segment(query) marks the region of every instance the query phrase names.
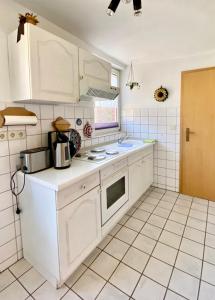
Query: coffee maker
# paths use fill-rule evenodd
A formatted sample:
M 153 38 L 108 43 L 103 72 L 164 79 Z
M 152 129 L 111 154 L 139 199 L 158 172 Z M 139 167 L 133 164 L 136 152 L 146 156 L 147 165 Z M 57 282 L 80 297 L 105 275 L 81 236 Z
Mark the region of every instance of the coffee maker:
M 48 133 L 48 142 L 50 150 L 50 159 L 53 166 L 57 169 L 62 169 L 69 168 L 71 164 L 71 160 L 73 156 L 76 151 L 74 145 L 70 139 L 70 132 L 69 130 L 67 131 L 53 131 Z

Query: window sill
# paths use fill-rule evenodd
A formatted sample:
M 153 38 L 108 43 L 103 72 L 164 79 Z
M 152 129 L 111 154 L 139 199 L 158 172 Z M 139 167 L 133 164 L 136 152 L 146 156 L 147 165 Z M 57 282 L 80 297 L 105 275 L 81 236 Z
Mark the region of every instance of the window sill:
M 94 137 L 100 137 L 109 135 L 117 133 L 122 133 L 120 129 L 120 127 L 116 127 L 118 128 L 105 129 L 101 130 L 95 130 L 94 133 Z

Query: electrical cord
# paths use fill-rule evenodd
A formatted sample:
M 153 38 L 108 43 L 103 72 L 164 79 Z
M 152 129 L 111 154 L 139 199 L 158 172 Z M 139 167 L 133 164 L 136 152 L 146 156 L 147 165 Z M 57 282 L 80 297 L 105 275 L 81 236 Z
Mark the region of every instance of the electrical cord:
M 10 188 L 12 193 L 15 197 L 16 201 L 16 206 L 17 206 L 16 210 L 16 214 L 20 215 L 19 214 L 21 213 L 21 209 L 19 207 L 18 197 L 22 192 L 24 190 L 25 184 L 25 175 L 26 175 L 24 171 L 24 178 L 23 185 L 20 191 L 18 192 L 16 192 L 16 188 L 15 179 L 14 181 L 15 176 L 20 169 L 17 169 L 12 175 L 10 181 Z

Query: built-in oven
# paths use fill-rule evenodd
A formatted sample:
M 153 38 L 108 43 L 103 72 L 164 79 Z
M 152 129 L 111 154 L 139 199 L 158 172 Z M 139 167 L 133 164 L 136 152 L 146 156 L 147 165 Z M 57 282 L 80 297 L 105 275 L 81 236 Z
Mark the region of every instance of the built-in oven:
M 102 225 L 104 225 L 113 215 L 117 213 L 117 212 L 128 200 L 128 169 L 129 168 L 125 167 L 123 168 L 112 175 L 107 177 L 106 179 L 102 181 L 101 197 L 102 219 Z

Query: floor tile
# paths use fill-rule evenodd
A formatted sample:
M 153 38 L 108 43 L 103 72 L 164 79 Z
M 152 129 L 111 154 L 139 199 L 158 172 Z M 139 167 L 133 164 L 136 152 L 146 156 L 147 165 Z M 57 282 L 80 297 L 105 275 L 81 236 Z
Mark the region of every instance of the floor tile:
M 46 281 L 42 275 L 33 268 L 31 268 L 31 269 L 22 275 L 19 279 L 19 280 L 22 284 L 27 290 L 30 293 L 32 293 L 38 288 Z
M 174 269 L 170 282 L 169 288 L 179 294 L 191 300 L 195 300 L 197 299 L 199 284 L 199 280 L 190 275 L 187 274 L 176 269 Z
M 91 265 L 90 268 L 91 269 L 97 273 L 99 275 L 105 279 L 108 280 L 116 268 L 118 266 L 119 262 L 118 260 L 109 255 L 104 252 L 102 252 Z
M 187 201 L 192 202 L 193 197 L 187 195 L 181 194 L 180 193 L 178 199 L 182 199 Z
M 103 250 L 112 239 L 113 237 L 111 235 L 107 235 L 99 244 L 97 247 L 98 247 L 98 248 Z
M 114 228 L 109 232 L 109 235 L 114 236 L 116 235 L 118 231 L 122 228 L 122 225 L 118 224 L 116 224 Z
M 192 202 L 191 208 L 198 211 L 202 212 L 207 213 L 207 209 L 208 211 L 207 206 L 205 206 L 198 204 L 194 202 L 193 204 Z
M 209 214 L 215 215 L 215 207 L 213 207 L 209 206 L 208 211 Z
M 193 203 L 199 204 L 203 206 L 208 206 L 208 200 L 196 197 L 193 198 Z
M 129 216 L 128 215 L 124 215 L 120 220 L 118 223 L 121 225 L 124 225 L 127 221 L 129 218 Z
M 0 293 L 0 300 L 25 300 L 29 295 L 25 289 L 20 285 L 18 281 L 15 281 Z
M 142 209 L 148 212 L 152 213 L 155 208 L 155 205 L 149 203 L 143 202 L 139 207 L 139 209 Z
M 165 286 L 167 286 L 172 272 L 172 267 L 163 262 L 160 261 L 152 257 L 151 257 L 144 271 L 144 275 L 148 277 Z
M 70 290 L 65 294 L 67 295 L 63 296 L 64 297 L 60 299 L 64 300 L 81 300 L 81 298 L 72 291 Z M 51 300 L 50 298 L 49 300 Z
M 191 207 L 191 202 L 184 199 L 182 199 L 179 197 L 176 202 L 175 204 L 180 205 L 178 206 L 183 206 L 189 208 Z
M 180 244 L 181 238 L 181 237 L 173 233 L 169 232 L 165 230 L 164 229 L 159 239 L 159 241 L 170 246 L 175 248 L 178 249 Z
M 208 222 L 214 224 L 215 224 L 215 215 L 209 214 L 208 215 Z
M 124 227 L 125 226 L 138 232 L 139 232 L 145 223 L 142 221 L 138 219 L 132 217 L 125 223 Z
M 118 289 L 112 285 L 108 283 L 107 283 L 103 289 L 102 290 L 97 299 L 98 300 L 127 300 L 130 298 Z
M 187 207 L 175 204 L 173 208 L 173 211 L 177 212 L 181 214 L 188 215 L 189 211 L 189 207 Z
M 159 200 L 155 198 L 148 196 L 150 197 L 147 197 L 144 201 L 144 203 L 148 203 L 156 206 L 159 202 Z
M 136 288 L 132 297 L 136 300 L 163 300 L 165 294 L 166 288 L 148 278 L 144 276 L 142 276 Z
M 185 298 L 169 290 L 168 290 L 166 295 L 165 300 L 184 300 Z
M 141 231 L 141 234 L 145 235 L 155 240 L 157 240 L 159 237 L 161 233 L 162 229 L 153 225 L 152 225 L 148 223 L 146 223 Z
M 205 231 L 206 227 L 206 222 L 201 220 L 190 217 L 188 217 L 187 224 L 187 226 L 197 229 L 201 231 Z
M 150 224 L 154 225 L 158 227 L 163 228 L 165 224 L 166 220 L 166 219 L 163 218 L 155 215 L 153 213 L 148 220 L 147 222 Z
M 84 262 L 82 263 L 88 267 L 91 265 L 91 264 L 101 252 L 101 250 L 97 248 L 96 247 L 84 261 Z
M 193 276 L 200 278 L 201 274 L 202 264 L 202 260 L 200 260 L 195 257 L 189 255 L 180 251 L 179 252 L 176 262 L 175 267 Z
M 0 292 L 13 282 L 17 279 L 11 274 L 12 273 L 8 270 L 3 271 L 5 272 L 0 273 Z
M 133 214 L 132 216 L 140 220 L 145 222 L 146 221 L 147 221 L 150 215 L 150 213 L 145 211 L 141 209 L 137 209 Z
M 211 284 L 215 285 L 215 266 L 209 263 L 205 262 L 203 263 L 202 280 L 203 280 Z
M 214 235 L 207 233 L 206 232 L 206 237 L 205 244 L 208 246 L 215 248 L 215 235 Z
M 73 291 L 83 298 L 89 300 L 94 300 L 94 299 L 99 293 L 103 287 L 105 285 L 106 281 L 92 271 L 88 269 L 75 284 L 72 289 Z
M 157 242 L 152 239 L 141 234 L 139 234 L 133 244 L 133 246 L 144 252 L 148 254 L 151 254 L 153 250 L 156 243 Z
M 116 238 L 117 238 L 129 244 L 133 244 L 132 243 L 135 239 L 138 233 L 137 232 L 126 227 L 122 227 L 118 233 L 116 234 Z
M 171 203 L 164 201 L 161 200 L 158 204 L 158 208 L 159 207 L 166 209 L 170 209 L 171 211 L 172 207 L 173 209 L 174 203 Z
M 149 255 L 133 247 L 131 247 L 128 251 L 123 259 L 123 262 L 127 265 L 140 272 L 142 272 L 144 269 L 148 261 L 149 257 Z
M 207 213 L 192 209 L 191 208 L 189 215 L 191 217 L 204 221 L 206 221 L 207 217 Z
M 170 220 L 172 220 L 181 224 L 185 224 L 187 220 L 187 216 L 181 214 L 176 212 L 172 212 L 169 217 Z
M 211 234 L 215 235 L 215 224 L 207 223 L 207 227 L 206 231 Z
M 76 268 L 76 270 L 69 278 L 66 282 L 66 284 L 68 287 L 72 287 L 75 283 L 87 269 L 87 267 L 86 266 L 82 264 L 82 265 L 79 266 L 77 270 Z
M 165 229 L 168 231 L 169 231 L 178 235 L 182 235 L 184 231 L 184 227 L 185 227 L 184 225 L 171 220 L 167 220 L 167 222 L 164 228 Z
M 127 244 L 119 240 L 114 238 L 106 247 L 104 250 L 104 251 L 108 253 L 114 257 L 120 260 L 122 259 L 129 247 Z
M 117 268 L 112 276 L 109 281 L 115 286 L 119 288 L 122 291 L 129 295 L 131 295 L 140 277 L 140 274 L 134 270 L 130 268 L 122 263 L 117 267 Z
M 62 298 L 68 291 L 68 288 L 64 285 L 59 289 L 54 288 L 51 284 L 46 281 L 42 286 L 33 293 L 33 295 L 32 295 L 35 300 L 48 300 L 46 299 L 53 300 L 58 300 Z
M 213 286 L 207 283 L 202 281 L 200 287 L 199 300 L 214 300 L 215 298 L 215 286 Z
M 155 207 L 157 208 L 153 211 L 153 215 L 154 214 L 161 217 L 165 218 L 169 218 L 168 217 L 170 213 L 170 210 L 168 210 L 164 208 L 160 207 Z
M 174 265 L 177 253 L 177 250 L 173 248 L 159 242 L 158 242 L 152 254 L 152 256 L 158 259 L 171 265 Z
M 215 265 L 215 249 L 207 246 L 205 246 L 204 259 L 205 261 Z
M 188 225 L 185 229 L 184 233 L 184 237 L 197 242 L 203 244 L 204 244 L 205 236 L 205 232 L 201 231 L 198 230 L 191 227 L 188 227 Z
M 20 260 L 13 265 L 9 268 L 10 270 L 17 278 L 24 274 L 25 272 L 32 268 L 32 267 L 24 258 Z
M 203 245 L 193 241 L 189 240 L 185 238 L 183 238 L 181 243 L 180 250 L 186 253 L 196 257 L 200 259 L 204 258 L 203 257 L 203 253 L 204 247 Z
M 159 199 L 161 199 L 163 195 L 160 193 L 158 193 L 154 191 L 152 191 L 149 195 L 149 197 L 153 197 L 153 198 L 161 200 Z

